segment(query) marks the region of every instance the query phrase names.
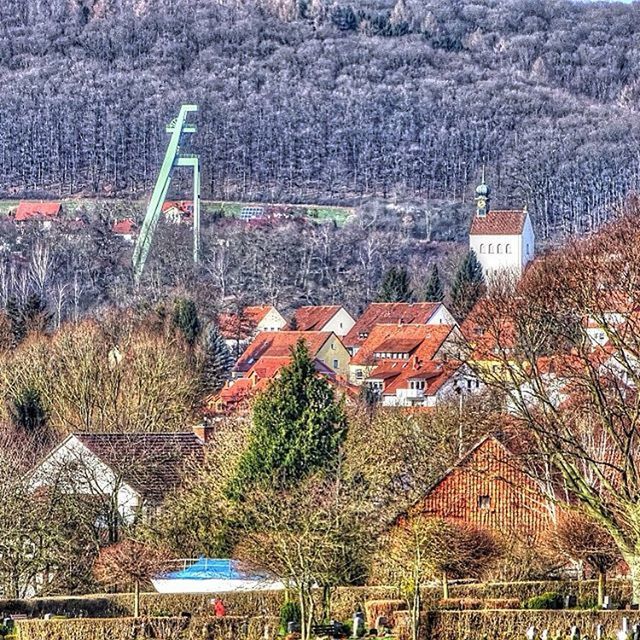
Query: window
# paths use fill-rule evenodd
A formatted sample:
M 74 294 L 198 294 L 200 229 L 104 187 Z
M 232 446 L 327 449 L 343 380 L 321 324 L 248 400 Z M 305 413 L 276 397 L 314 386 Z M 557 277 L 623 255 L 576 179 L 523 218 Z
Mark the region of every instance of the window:
M 363 376 L 363 372 L 361 369 L 357 369 L 355 373 L 355 378 L 358 380 L 362 380 Z
M 489 244 L 488 247 L 488 252 L 489 254 L 493 254 L 494 252 L 493 244 Z
M 506 244 L 505 247 L 505 253 L 507 254 L 511 254 L 511 246 L 510 244 Z
M 502 244 L 497 244 L 497 252 L 498 254 L 502 254 Z
M 486 495 L 479 495 L 477 501 L 479 510 L 488 510 L 490 507 L 490 496 Z
M 425 381 L 421 379 L 417 380 L 411 380 L 410 383 L 410 389 L 424 390 L 425 386 Z
M 333 359 L 333 367 L 334 369 L 338 369 L 339 367 L 339 360 L 337 359 Z
M 486 253 L 485 252 L 485 247 L 484 243 L 481 243 L 480 245 L 479 252 L 482 254 Z

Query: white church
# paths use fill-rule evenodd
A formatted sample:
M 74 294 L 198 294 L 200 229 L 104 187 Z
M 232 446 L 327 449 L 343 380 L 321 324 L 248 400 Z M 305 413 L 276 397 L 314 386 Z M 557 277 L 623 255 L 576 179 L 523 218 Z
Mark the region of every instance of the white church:
M 500 272 L 510 273 L 517 277 L 521 276 L 526 266 L 534 258 L 535 242 L 533 226 L 526 207 L 521 210 L 490 210 L 490 188 L 485 182 L 483 169 L 482 182 L 476 189 L 476 213 L 472 221 L 469 238 L 469 248 L 474 251 L 482 267 L 485 277 L 490 278 Z

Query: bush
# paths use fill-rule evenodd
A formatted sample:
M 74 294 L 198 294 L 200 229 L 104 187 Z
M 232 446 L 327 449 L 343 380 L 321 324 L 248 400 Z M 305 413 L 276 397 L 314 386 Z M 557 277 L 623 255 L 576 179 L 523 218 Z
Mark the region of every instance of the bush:
M 519 609 L 521 605 L 520 599 L 516 598 L 489 598 L 484 601 L 484 608 L 492 610 L 511 609 Z
M 371 600 L 365 602 L 366 625 L 370 628 L 374 628 L 377 620 L 381 616 L 385 617 L 388 621 L 391 627 L 395 626 L 395 612 L 408 609 L 405 600 L 393 599 L 388 600 Z
M 545 592 L 543 594 L 529 598 L 524 604 L 524 609 L 562 609 L 564 598 L 559 592 Z
M 480 610 L 483 606 L 483 600 L 476 598 L 467 597 L 465 598 L 443 598 L 438 601 L 437 607 L 442 610 Z
M 289 600 L 291 601 L 284 602 L 280 609 L 280 626 L 279 624 L 280 635 L 285 635 L 288 630 L 288 623 L 293 622 L 299 624 L 301 620 L 301 614 L 299 602 Z

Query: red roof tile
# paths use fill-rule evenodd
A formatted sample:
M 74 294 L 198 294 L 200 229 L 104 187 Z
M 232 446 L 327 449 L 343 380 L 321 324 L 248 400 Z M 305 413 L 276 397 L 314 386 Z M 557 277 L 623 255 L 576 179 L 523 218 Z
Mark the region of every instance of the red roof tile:
M 522 233 L 527 214 L 525 210 L 501 210 L 495 211 L 491 210 L 485 217 L 474 216 L 471 226 L 470 235 L 518 235 Z
M 117 220 L 113 223 L 112 228 L 112 233 L 119 235 L 126 235 L 134 233 L 137 228 L 136 223 L 130 218 L 126 218 L 128 219 Z
M 409 324 L 426 324 L 442 304 L 435 302 L 425 302 L 423 303 L 373 303 L 368 306 L 345 337 L 343 341 L 346 347 L 360 346 L 371 332 L 375 325 L 396 323 Z
M 323 306 L 307 306 L 299 307 L 294 313 L 293 320 L 293 324 L 296 330 L 302 331 L 321 330 L 336 314 L 341 309 L 341 305 L 327 305 Z
M 62 206 L 60 202 L 41 202 L 21 201 L 18 206 L 15 213 L 15 221 L 20 222 L 30 220 L 35 220 L 52 219 L 58 217 L 62 211 Z
M 285 358 L 290 356 L 292 349 L 300 339 L 304 340 L 309 350 L 311 357 L 315 357 L 318 352 L 329 338 L 334 334 L 330 332 L 302 331 L 277 331 L 273 332 L 260 332 L 239 359 L 235 367 L 235 372 L 247 372 L 261 359 L 265 357 Z
M 173 208 L 177 209 L 184 214 L 190 215 L 193 210 L 193 201 L 187 200 L 180 201 L 165 201 L 162 206 L 162 212 L 165 213 Z
M 251 336 L 255 331 L 258 325 L 264 318 L 274 307 L 269 305 L 262 306 L 249 306 L 244 308 L 240 314 L 219 314 L 218 322 L 221 333 L 225 338 L 230 340 L 237 339 L 245 339 Z

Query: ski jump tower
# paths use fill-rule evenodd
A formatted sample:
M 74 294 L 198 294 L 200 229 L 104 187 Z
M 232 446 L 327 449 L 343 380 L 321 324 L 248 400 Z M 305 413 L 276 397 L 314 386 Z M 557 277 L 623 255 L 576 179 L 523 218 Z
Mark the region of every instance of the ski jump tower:
M 183 141 L 183 134 L 196 133 L 196 126 L 187 122 L 187 114 L 197 112 L 198 106 L 188 104 L 181 106 L 178 116 L 167 126 L 166 130 L 171 136 L 160 170 L 135 247 L 133 257 L 134 281 L 138 284 L 141 278 L 158 222 L 171 180 L 174 167 L 193 167 L 193 262 L 198 264 L 200 255 L 200 167 L 197 155 L 180 152 L 180 146 Z

